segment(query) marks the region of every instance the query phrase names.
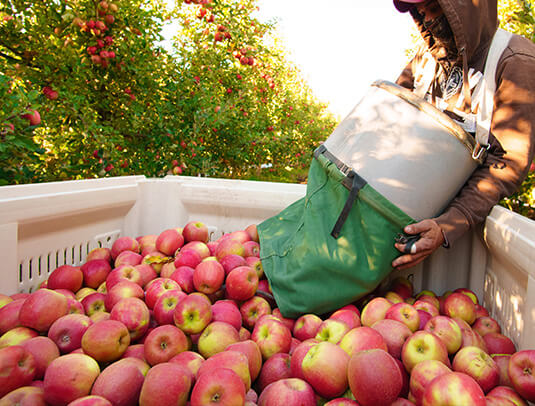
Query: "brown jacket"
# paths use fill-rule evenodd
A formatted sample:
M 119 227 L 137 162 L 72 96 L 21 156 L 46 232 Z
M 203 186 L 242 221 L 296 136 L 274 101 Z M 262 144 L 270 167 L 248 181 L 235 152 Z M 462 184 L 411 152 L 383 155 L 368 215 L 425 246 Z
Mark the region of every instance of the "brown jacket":
M 435 219 L 443 229 L 450 244 L 473 226 L 484 221 L 493 206 L 503 198 L 509 196 L 515 192 L 527 175 L 535 151 L 535 43 L 515 34 L 499 60 L 496 75 L 496 90 L 489 142 L 491 144 L 486 161 L 476 170 L 442 215 Z M 497 11 L 497 0 L 481 0 L 477 2 L 465 0 L 438 0 L 452 29 L 458 49 L 463 57 L 464 65 L 482 72 L 493 36 L 498 26 Z M 426 49 L 421 49 L 407 66 L 396 82 L 409 89 L 413 88 L 413 69 Z

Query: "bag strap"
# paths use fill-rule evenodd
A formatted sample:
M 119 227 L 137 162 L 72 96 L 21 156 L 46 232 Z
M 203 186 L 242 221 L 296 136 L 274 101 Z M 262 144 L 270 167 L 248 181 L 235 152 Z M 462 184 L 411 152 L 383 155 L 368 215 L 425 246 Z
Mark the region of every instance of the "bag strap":
M 472 109 L 473 112 L 477 107 L 476 120 L 476 140 L 477 144 L 472 155 L 479 155 L 483 149 L 488 149 L 488 142 L 494 105 L 494 94 L 496 90 L 496 74 L 498 62 L 505 49 L 506 49 L 513 34 L 499 28 L 494 35 L 485 65 L 483 77 L 474 91 Z
M 338 238 L 342 228 L 347 219 L 360 190 L 368 183 L 352 169 L 335 156 L 322 144 L 315 150 L 314 155 L 316 159 L 322 154 L 324 155 L 326 159 L 333 163 L 340 171 L 346 175 L 346 177 L 342 183 L 347 188 L 347 181 L 351 181 L 351 184 L 348 197 L 340 214 L 330 234 L 335 238 Z

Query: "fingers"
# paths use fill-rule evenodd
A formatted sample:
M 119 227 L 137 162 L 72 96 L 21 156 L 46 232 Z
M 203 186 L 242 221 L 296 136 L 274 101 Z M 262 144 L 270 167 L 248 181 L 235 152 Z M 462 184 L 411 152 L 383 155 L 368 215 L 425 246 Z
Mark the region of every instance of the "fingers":
M 421 221 L 417 223 L 415 223 L 405 227 L 404 231 L 408 234 L 414 234 L 423 233 L 431 229 L 432 229 L 435 224 L 433 220 L 427 219 Z
M 403 255 L 395 259 L 392 263 L 392 267 L 398 270 L 409 268 L 416 265 L 421 262 L 430 255 L 433 251 L 427 250 L 413 254 Z

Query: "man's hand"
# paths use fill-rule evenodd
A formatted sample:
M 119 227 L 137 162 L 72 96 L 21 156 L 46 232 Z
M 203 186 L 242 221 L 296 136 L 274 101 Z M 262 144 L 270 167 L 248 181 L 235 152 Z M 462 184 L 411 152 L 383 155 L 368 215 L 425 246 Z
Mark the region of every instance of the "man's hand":
M 396 270 L 402 270 L 414 266 L 422 261 L 435 251 L 439 247 L 444 243 L 444 237 L 441 228 L 434 220 L 428 219 L 405 227 L 404 232 L 409 235 L 420 234 L 420 239 L 411 246 L 410 254 L 405 253 L 405 244 L 396 243 L 395 246 L 399 251 L 405 254 L 395 259 L 392 263 L 392 267 Z

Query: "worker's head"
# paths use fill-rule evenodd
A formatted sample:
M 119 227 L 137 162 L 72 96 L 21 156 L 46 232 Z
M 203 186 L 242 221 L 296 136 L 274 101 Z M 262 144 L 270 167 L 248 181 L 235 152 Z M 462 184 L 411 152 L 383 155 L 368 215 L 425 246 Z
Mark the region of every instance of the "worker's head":
M 417 4 L 425 3 L 428 0 L 394 0 L 394 4 L 398 11 L 403 12 L 407 12 Z

